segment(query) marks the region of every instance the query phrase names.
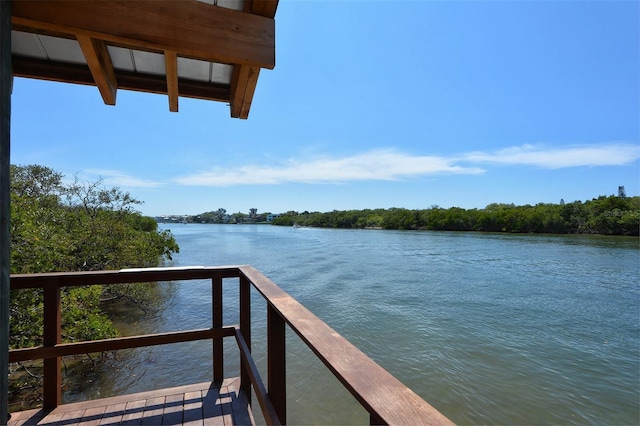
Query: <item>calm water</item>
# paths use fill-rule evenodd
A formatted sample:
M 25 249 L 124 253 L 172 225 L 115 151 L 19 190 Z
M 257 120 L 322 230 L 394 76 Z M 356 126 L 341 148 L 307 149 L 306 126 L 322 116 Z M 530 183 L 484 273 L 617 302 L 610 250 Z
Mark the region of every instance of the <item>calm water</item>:
M 173 266 L 251 264 L 455 422 L 462 424 L 639 424 L 640 418 L 640 253 L 637 239 L 571 236 L 549 236 L 361 230 L 298 229 L 266 226 L 236 225 L 169 225 L 182 250 L 173 260 Z M 67 394 L 69 400 L 211 380 L 211 345 L 200 342 L 120 353 L 119 362 L 91 378 L 95 385 L 81 395 Z M 289 423 L 368 423 L 368 416 L 292 332 L 288 339 Z M 166 286 L 167 300 L 162 311 L 141 321 L 118 324 L 123 334 L 207 327 L 211 324 L 210 283 L 204 280 Z M 254 354 L 264 369 L 264 306 L 254 296 Z M 237 306 L 237 288 L 233 279 L 225 285 L 225 307 Z M 226 374 L 237 375 L 234 346 L 229 344 Z M 237 323 L 237 316 L 230 309 L 224 314 L 227 323 Z

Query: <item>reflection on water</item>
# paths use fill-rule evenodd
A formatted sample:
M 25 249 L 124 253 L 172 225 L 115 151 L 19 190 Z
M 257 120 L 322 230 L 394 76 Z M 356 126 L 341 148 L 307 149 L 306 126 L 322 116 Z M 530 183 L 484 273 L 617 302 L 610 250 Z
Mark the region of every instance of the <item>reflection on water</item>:
M 174 265 L 249 264 L 253 265 L 456 423 L 531 424 L 636 424 L 639 418 L 640 366 L 640 252 L 637 238 L 359 230 L 297 229 L 266 226 L 216 225 L 171 225 L 182 252 L 174 257 Z M 65 395 L 66 399 L 85 398 L 211 380 L 211 344 L 198 342 L 118 352 L 118 360 L 95 377 L 86 395 Z M 292 332 L 287 338 L 289 423 L 367 423 L 367 415 Z M 211 323 L 210 283 L 204 280 L 172 284 L 161 311 L 133 320 L 125 316 L 118 326 L 124 334 L 148 333 L 206 327 Z M 264 375 L 264 304 L 253 295 L 254 355 Z M 225 324 L 237 323 L 237 280 L 224 281 Z M 237 352 L 232 341 L 225 345 L 227 375 L 238 375 Z

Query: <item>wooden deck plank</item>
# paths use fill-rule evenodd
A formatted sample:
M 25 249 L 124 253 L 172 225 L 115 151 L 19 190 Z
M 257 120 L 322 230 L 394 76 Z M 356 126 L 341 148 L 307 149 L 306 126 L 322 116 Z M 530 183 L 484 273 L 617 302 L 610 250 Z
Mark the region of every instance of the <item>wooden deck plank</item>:
M 230 391 L 228 386 L 221 386 L 219 392 L 217 402 L 220 406 L 222 413 L 222 419 L 225 426 L 233 424 L 233 411 L 230 405 L 232 401 L 229 394 Z
M 29 426 L 36 425 L 45 417 L 45 413 L 40 410 L 35 410 L 36 412 L 29 417 L 22 417 L 12 416 L 10 420 L 9 424 L 17 426 Z
M 69 412 L 63 413 L 62 417 L 59 423 L 60 423 L 66 426 L 74 426 L 79 425 L 79 424 L 81 420 L 85 416 L 86 410 L 82 410 L 80 415 L 76 414 L 77 413 Z
M 227 391 L 232 397 L 232 402 L 231 406 L 232 410 L 232 421 L 225 421 L 225 425 L 255 425 L 255 420 L 251 411 L 251 409 L 247 399 L 244 393 L 240 392 L 240 379 L 228 381 Z
M 150 426 L 162 424 L 162 420 L 164 411 L 165 401 L 165 396 L 160 396 L 147 399 L 141 423 L 143 425 L 150 425 Z
M 169 425 L 183 424 L 188 425 L 242 425 L 254 423 L 246 398 L 240 393 L 239 379 L 225 379 L 221 385 L 208 382 L 133 394 L 67 404 L 62 405 L 49 412 L 40 409 L 36 409 L 13 413 L 8 426 L 39 425 L 79 425 L 83 426 L 102 425 L 121 425 L 139 424 L 158 425 L 162 424 Z
M 182 423 L 184 393 L 179 393 L 177 394 L 169 395 L 165 398 L 165 402 L 164 413 L 162 423 L 164 425 L 173 425 Z
M 60 421 L 64 413 L 48 413 L 44 418 L 40 420 L 37 424 L 41 425 L 44 424 L 54 424 Z
M 196 426 L 203 426 L 203 422 L 202 391 L 193 391 L 191 392 L 185 392 L 184 396 L 183 413 L 183 425 Z
M 213 386 L 203 392 L 203 422 L 205 426 L 224 426 L 224 422 L 222 408 L 218 403 L 220 392 L 220 388 Z
M 222 413 L 222 420 L 225 426 L 233 425 L 234 420 L 233 417 L 233 410 L 229 405 L 232 401 L 228 396 L 230 391 L 229 386 L 230 382 L 226 382 L 220 387 L 219 392 L 217 403 L 220 405 Z
M 126 406 L 126 402 L 122 402 L 118 403 L 111 403 L 106 405 L 104 413 L 99 423 L 100 426 L 119 424 L 125 412 Z
M 135 400 L 127 402 L 125 413 L 122 418 L 121 423 L 123 425 L 137 425 L 141 424 L 142 417 L 146 403 L 145 398 L 140 400 Z
M 33 409 L 25 411 L 11 413 L 11 422 L 16 426 L 28 425 L 32 425 L 37 423 L 37 421 L 41 420 L 47 414 L 41 409 Z
M 97 407 L 89 408 L 85 411 L 83 416 L 80 422 L 79 421 L 79 426 L 98 426 L 106 410 L 107 406 L 103 406 L 101 407 Z

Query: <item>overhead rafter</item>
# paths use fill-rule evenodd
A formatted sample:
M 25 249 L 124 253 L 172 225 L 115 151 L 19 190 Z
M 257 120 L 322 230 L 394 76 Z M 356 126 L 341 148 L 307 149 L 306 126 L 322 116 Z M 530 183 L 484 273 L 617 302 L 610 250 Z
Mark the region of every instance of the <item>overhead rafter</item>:
M 78 64 L 51 63 L 41 60 L 22 57 L 13 57 L 13 74 L 19 77 L 36 78 L 53 81 L 64 82 L 70 82 L 78 84 L 91 85 L 95 84 L 91 73 L 86 66 Z M 153 76 L 124 71 L 117 71 L 118 89 L 130 90 L 161 94 L 167 94 L 166 78 L 162 76 Z M 205 83 L 189 80 L 181 80 L 180 85 L 180 95 L 191 98 L 224 102 L 229 102 L 230 94 L 228 85 Z
M 177 56 L 176 52 L 170 51 L 166 51 L 164 55 L 165 59 L 167 89 L 167 93 L 169 101 L 169 108 L 171 112 L 178 112 L 178 97 L 179 93 L 178 80 L 178 75 Z
M 113 43 L 135 46 L 157 51 L 174 51 L 183 56 L 224 63 L 248 65 L 271 69 L 275 67 L 275 24 L 274 19 L 193 1 L 153 1 L 131 0 L 59 1 L 15 1 L 13 7 L 13 24 L 37 30 L 79 34 Z
M 253 97 L 259 75 L 260 68 L 247 66 L 241 66 L 239 65 L 234 67 L 232 76 L 230 97 L 231 117 L 244 119 L 248 118 L 249 110 Z
M 167 94 L 171 111 L 177 111 L 179 96 L 229 102 L 231 117 L 247 119 L 261 68 L 272 69 L 275 65 L 275 14 L 279 0 L 243 0 L 243 10 L 229 9 L 194 0 L 13 0 L 12 29 L 46 38 L 48 44 L 64 39 L 77 40 L 86 63 L 50 58 L 38 37 L 44 56 L 32 55 L 24 36 L 19 40 L 25 40 L 13 57 L 13 73 L 17 76 L 92 85 L 97 86 L 104 102 L 114 106 L 118 89 L 124 89 Z M 136 68 L 136 61 L 141 51 L 163 56 L 164 67 L 141 70 Z M 202 62 L 208 62 L 210 67 L 209 79 L 195 72 Z M 123 50 L 131 53 L 132 69 L 123 60 Z M 232 72 L 221 79 L 223 67 L 233 65 Z M 117 51 L 119 56 L 110 57 Z
M 116 101 L 117 85 L 116 77 L 106 45 L 104 41 L 95 39 L 82 35 L 78 35 L 77 38 L 86 60 L 94 80 L 101 94 L 105 104 L 110 105 L 115 105 Z
M 247 12 L 257 15 L 265 17 L 274 18 L 278 4 L 278 0 L 246 0 L 244 10 Z
M 230 104 L 232 117 L 247 119 L 260 72 L 260 67 L 245 65 L 236 65 L 232 75 Z M 268 18 L 274 18 L 278 4 L 278 0 L 246 0 L 244 6 L 244 11 L 253 14 Z

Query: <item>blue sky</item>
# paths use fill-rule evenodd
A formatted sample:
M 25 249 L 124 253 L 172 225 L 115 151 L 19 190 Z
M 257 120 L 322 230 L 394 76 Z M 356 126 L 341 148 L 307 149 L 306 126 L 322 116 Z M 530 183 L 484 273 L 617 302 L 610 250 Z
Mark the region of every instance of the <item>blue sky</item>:
M 180 98 L 180 113 L 170 113 L 166 96 L 118 91 L 116 107 L 104 106 L 97 88 L 15 78 L 12 100 L 12 164 L 43 164 L 68 176 L 91 181 L 102 177 L 106 186 L 117 186 L 145 202 L 138 210 L 148 215 L 193 214 L 224 208 L 231 213 L 256 207 L 260 212 L 309 211 L 402 207 L 417 209 L 431 206 L 481 208 L 492 202 L 523 204 L 581 200 L 617 193 L 618 185 L 624 185 L 628 195 L 640 195 L 640 3 L 633 1 L 293 1 L 281 0 L 276 16 L 276 68 L 261 72 L 248 120 L 231 119 L 226 104 Z

